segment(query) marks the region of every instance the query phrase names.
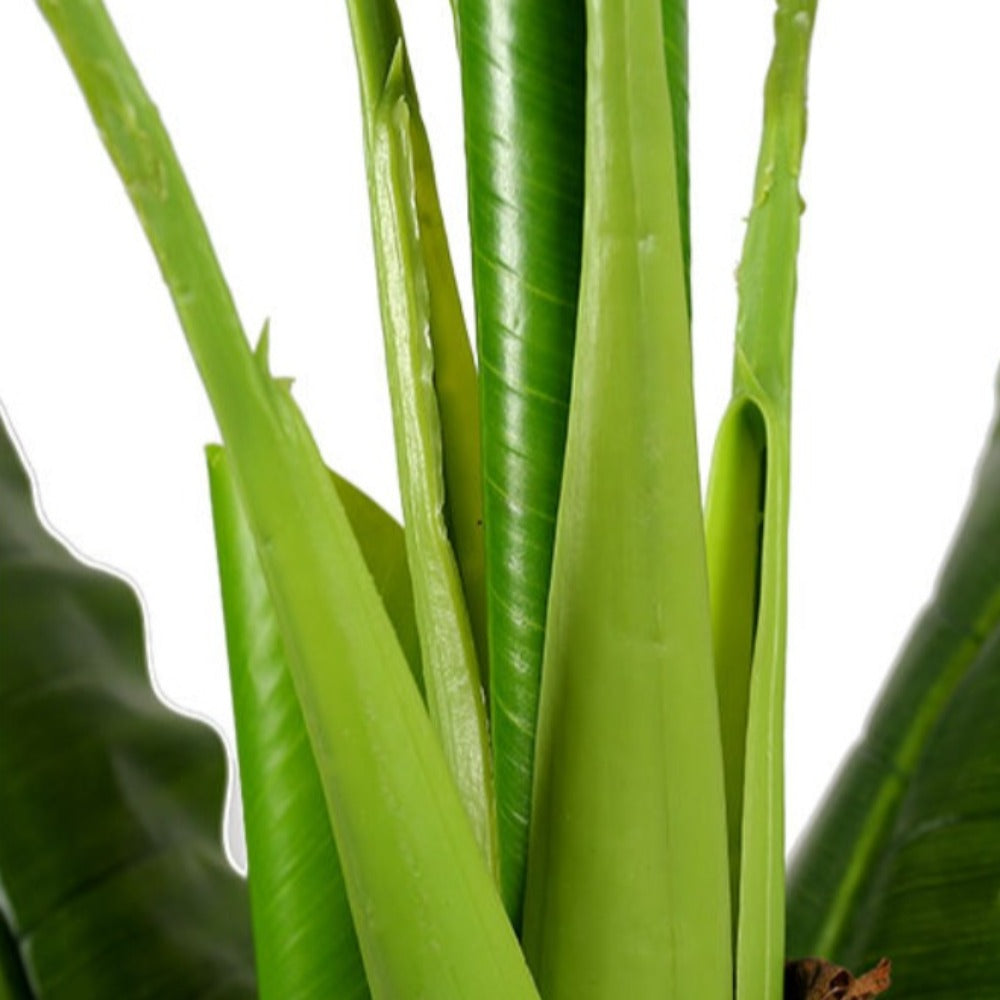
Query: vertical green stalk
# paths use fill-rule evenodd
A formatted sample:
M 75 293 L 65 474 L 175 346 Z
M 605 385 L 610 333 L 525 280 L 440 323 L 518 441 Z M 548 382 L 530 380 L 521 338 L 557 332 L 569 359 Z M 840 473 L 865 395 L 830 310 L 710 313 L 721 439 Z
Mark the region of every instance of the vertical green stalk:
M 735 908 L 737 996 L 742 1000 L 781 1000 L 784 953 L 783 709 L 787 598 L 787 542 L 789 481 L 791 361 L 801 203 L 798 181 L 805 135 L 806 72 L 817 0 L 779 0 L 775 17 L 775 47 L 765 87 L 764 123 L 752 205 L 738 276 L 739 301 L 732 401 L 719 431 L 710 482 L 707 526 L 714 643 L 726 777 L 731 874 Z
M 662 16 L 657 0 L 589 0 L 588 9 L 586 191 L 581 288 L 571 408 L 548 613 L 523 932 L 524 946 L 541 992 L 549 1000 L 673 997 L 724 1000 L 733 996 L 723 780 L 712 657 L 708 593 L 695 438 L 689 329 L 670 102 L 661 36 Z
M 370 164 L 371 199 L 385 340 L 408 553 L 420 637 L 427 701 L 446 757 L 487 864 L 499 878 L 492 771 L 484 701 L 473 640 L 458 569 L 445 526 L 440 420 L 435 393 L 435 360 L 430 335 L 430 297 L 414 190 L 415 174 L 411 132 L 412 116 L 404 78 L 403 48 L 399 47 L 374 119 Z
M 459 0 L 460 45 L 482 417 L 490 692 L 503 898 L 514 923 L 519 922 L 526 860 L 534 742 L 551 560 L 566 431 L 579 281 L 583 194 L 584 76 L 584 0 Z
M 497 840 L 491 758 L 480 666 L 486 667 L 484 567 L 480 449 L 475 371 L 438 204 L 429 148 L 404 47 L 398 12 L 392 0 L 349 5 L 361 91 L 368 179 L 390 392 L 409 561 L 419 628 L 426 695 L 432 718 L 485 859 L 498 878 Z
M 583 0 L 458 0 L 469 194 L 483 422 L 491 703 L 503 893 L 514 923 L 519 920 L 526 858 L 536 724 L 548 588 L 566 430 L 580 273 L 584 161 L 585 6 Z M 673 114 L 675 163 L 686 271 L 689 256 L 687 174 L 686 0 L 662 0 L 664 43 Z
M 418 230 L 420 266 L 427 289 L 426 311 L 433 357 L 434 392 L 439 416 L 444 488 L 443 515 L 459 571 L 483 683 L 487 683 L 486 592 L 481 445 L 476 368 L 462 310 L 437 192 L 431 153 L 404 45 L 401 86 L 409 110 L 408 155 L 412 159 L 405 197 L 413 201 Z M 393 0 L 347 0 L 359 78 L 367 160 L 371 161 L 375 121 L 397 50 L 404 42 L 398 11 Z

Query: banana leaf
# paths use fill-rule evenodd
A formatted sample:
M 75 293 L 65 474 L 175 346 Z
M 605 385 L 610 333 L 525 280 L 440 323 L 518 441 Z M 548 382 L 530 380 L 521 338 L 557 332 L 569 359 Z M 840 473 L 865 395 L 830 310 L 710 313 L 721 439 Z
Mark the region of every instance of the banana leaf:
M 344 1000 L 366 1000 L 369 993 L 319 776 L 287 664 L 286 653 L 253 538 L 224 449 L 215 445 L 207 449 L 209 480 L 225 622 L 244 809 L 251 908 L 261 1000 L 304 1000 L 334 996 Z
M 523 933 L 524 947 L 541 993 L 549 1000 L 608 1000 L 622 996 L 732 998 L 732 979 L 725 805 L 694 426 L 690 342 L 667 74 L 660 40 L 662 17 L 657 0 L 588 0 L 587 173 L 581 286 L 569 427 L 554 552 L 539 713 Z
M 817 954 L 855 970 L 886 954 L 893 962 L 894 993 L 912 1000 L 999 996 L 1000 990 L 1000 752 L 996 721 L 1000 714 L 1000 418 L 994 424 L 967 510 L 931 601 L 919 619 L 869 719 L 864 736 L 853 751 L 793 859 L 788 885 L 788 954 Z
M 519 921 L 526 864 L 534 749 L 547 600 L 567 426 L 582 247 L 584 154 L 585 3 L 581 0 L 455 0 L 459 29 L 482 416 L 490 693 L 502 891 L 509 914 Z M 687 25 L 685 0 L 660 0 L 663 36 L 674 132 L 674 164 L 688 299 Z
M 100 0 L 65 5 L 53 0 L 38 1 L 62 48 L 157 259 L 219 425 L 275 607 L 293 681 L 317 765 L 342 865 L 353 919 L 373 996 L 492 997 L 501 1000 L 538 997 L 475 841 L 402 648 L 317 446 L 291 395 L 289 382 L 270 375 L 264 340 L 255 356 L 252 352 L 203 221 L 162 122 Z
M 257 996 L 246 885 L 230 866 L 220 843 L 227 757 L 217 734 L 208 726 L 175 713 L 158 700 L 147 671 L 141 609 L 136 595 L 123 580 L 82 563 L 43 527 L 36 513 L 28 475 L 5 428 L 0 435 L 0 817 L 0 909 L 13 943 L 32 992 L 10 994 L 58 1000 L 106 1000 L 111 997 L 244 999 Z M 7 980 L 16 984 L 16 964 Z

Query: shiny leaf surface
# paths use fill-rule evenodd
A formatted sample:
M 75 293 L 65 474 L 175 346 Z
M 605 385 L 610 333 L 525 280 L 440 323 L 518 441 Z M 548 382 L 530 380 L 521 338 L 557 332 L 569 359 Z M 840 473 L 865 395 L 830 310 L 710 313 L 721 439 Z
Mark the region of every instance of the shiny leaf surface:
M 301 1000 L 334 996 L 348 1000 L 364 1000 L 369 994 L 320 778 L 287 665 L 283 640 L 247 519 L 222 447 L 208 448 L 208 465 L 236 727 L 258 982 L 261 1000 Z
M 584 174 L 585 5 L 582 0 L 458 0 L 482 419 L 488 589 L 489 676 L 503 895 L 514 921 L 519 920 L 525 871 L 536 723 L 551 561 L 567 423 L 580 273 Z M 662 0 L 662 19 L 674 132 L 674 161 L 686 284 L 689 255 L 687 137 L 687 25 L 685 0 Z

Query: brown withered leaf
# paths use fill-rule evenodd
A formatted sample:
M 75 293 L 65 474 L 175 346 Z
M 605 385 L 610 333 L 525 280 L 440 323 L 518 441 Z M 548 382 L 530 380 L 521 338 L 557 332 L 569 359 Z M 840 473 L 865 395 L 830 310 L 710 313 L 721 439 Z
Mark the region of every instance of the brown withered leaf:
M 859 977 L 854 977 L 848 970 L 821 959 L 809 958 L 787 962 L 785 966 L 784 1000 L 872 1000 L 890 987 L 891 962 L 884 957 L 874 969 Z

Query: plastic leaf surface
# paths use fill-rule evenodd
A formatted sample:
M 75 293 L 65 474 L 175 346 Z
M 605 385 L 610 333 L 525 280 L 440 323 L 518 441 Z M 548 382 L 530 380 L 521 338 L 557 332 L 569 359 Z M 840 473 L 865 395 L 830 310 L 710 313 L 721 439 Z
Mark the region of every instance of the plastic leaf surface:
M 584 10 L 583 0 L 459 0 L 458 9 L 482 419 L 491 713 L 503 897 L 514 921 L 519 921 L 525 873 L 533 755 L 546 607 L 567 420 L 579 278 L 583 210 Z
M 399 183 L 397 209 L 407 216 L 416 271 L 405 278 L 423 285 L 422 306 L 430 341 L 433 370 L 433 396 L 439 420 L 438 462 L 443 470 L 443 514 L 459 571 L 482 682 L 487 683 L 486 593 L 481 445 L 476 368 L 463 315 L 438 196 L 431 153 L 408 61 L 398 11 L 393 0 L 351 1 L 348 6 L 358 68 L 370 184 L 375 184 L 371 170 L 373 135 L 396 59 L 395 98 L 405 101 L 407 121 L 403 140 L 406 165 Z
M 252 355 L 201 218 L 164 129 L 102 5 L 92 0 L 70 5 L 46 2 L 40 4 L 64 51 L 155 252 L 222 433 L 274 604 L 292 675 L 321 779 L 372 995 L 377 998 L 420 996 L 517 1000 L 537 995 L 478 848 L 405 658 L 333 484 L 287 386 L 270 378 L 264 352 Z
M 731 887 L 733 897 L 738 1000 L 780 1000 L 783 988 L 784 948 L 783 716 L 787 596 L 791 367 L 797 255 L 802 207 L 798 181 L 805 137 L 807 68 L 816 8 L 815 0 L 779 0 L 775 17 L 775 46 L 765 86 L 764 121 L 754 192 L 738 276 L 739 301 L 732 401 L 719 430 L 710 480 L 706 517 L 714 647 L 725 767 Z
M 108 997 L 213 997 L 249 1000 L 257 995 L 246 886 L 223 854 L 221 835 L 227 757 L 217 734 L 205 725 L 175 713 L 158 700 L 147 673 L 142 618 L 138 600 L 125 581 L 84 564 L 47 532 L 36 515 L 29 480 L 5 428 L 0 428 L 0 817 L 0 905 L 31 986 L 30 996 L 46 1000 L 104 1000 Z
M 374 59 L 389 47 L 373 43 L 373 12 L 351 11 L 361 80 L 371 212 L 400 486 L 428 706 L 448 762 L 487 864 L 496 872 L 496 831 L 491 759 L 479 663 L 460 570 L 447 528 L 448 464 L 442 450 L 446 435 L 438 389 L 438 361 L 446 362 L 451 353 L 442 344 L 442 319 L 447 323 L 468 364 L 466 407 L 475 416 L 475 374 L 448 259 L 449 288 L 431 280 L 431 270 L 441 265 L 428 254 L 420 203 L 416 153 L 418 136 L 426 144 L 400 34 L 387 66 Z M 478 442 L 472 464 L 452 471 L 467 484 L 479 482 Z M 384 73 L 380 90 L 374 95 L 375 67 Z M 392 24 L 398 15 L 388 4 L 382 18 Z
M 854 750 L 796 852 L 789 875 L 789 954 L 823 954 L 844 965 L 881 951 L 893 960 L 894 990 L 913 1000 L 996 995 L 1000 989 L 1000 750 L 995 722 L 1000 712 L 1000 423 L 997 419 L 983 456 L 972 496 L 931 600 L 916 624 Z
M 364 1000 L 369 994 L 322 788 L 303 719 L 288 670 L 283 641 L 247 520 L 222 447 L 208 448 L 208 465 L 236 726 L 258 980 L 261 1000 L 300 1000 L 333 996 L 347 1000 Z
M 557 527 L 543 671 L 523 939 L 540 990 L 546 998 L 695 997 L 718 1000 L 732 996 L 723 776 L 712 660 L 708 592 L 695 441 L 688 316 L 674 170 L 671 111 L 661 37 L 661 12 L 655 0 L 609 3 L 593 0 L 588 5 L 587 189 L 580 302 L 566 458 Z

